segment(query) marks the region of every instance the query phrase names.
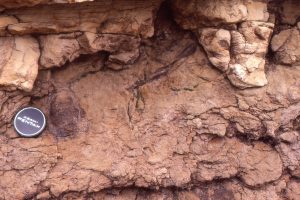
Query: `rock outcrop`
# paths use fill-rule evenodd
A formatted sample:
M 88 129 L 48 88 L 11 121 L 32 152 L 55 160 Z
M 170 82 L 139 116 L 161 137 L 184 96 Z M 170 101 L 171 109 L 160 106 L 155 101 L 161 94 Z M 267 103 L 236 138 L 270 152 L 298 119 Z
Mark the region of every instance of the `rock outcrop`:
M 121 199 L 238 200 L 272 200 L 299 199 L 300 177 L 300 91 L 299 14 L 300 2 L 291 0 L 282 1 L 248 0 L 175 0 L 171 1 L 153 0 L 148 1 L 138 0 L 91 1 L 87 0 L 0 0 L 0 199 Z M 24 106 L 35 106 L 44 111 L 48 123 L 44 133 L 37 138 L 23 138 L 17 135 L 12 125 L 14 114 Z
M 265 56 L 267 52 L 271 34 L 273 30 L 274 24 L 269 22 L 269 14 L 267 10 L 267 2 L 245 1 L 238 0 L 232 1 L 224 1 L 220 0 L 214 1 L 201 1 L 195 0 L 186 2 L 179 0 L 173 2 L 173 7 L 175 14 L 175 19 L 184 29 L 188 29 L 198 33 L 199 41 L 205 50 L 211 63 L 216 67 L 226 73 L 232 84 L 240 88 L 257 87 L 263 86 L 267 84 L 265 72 Z

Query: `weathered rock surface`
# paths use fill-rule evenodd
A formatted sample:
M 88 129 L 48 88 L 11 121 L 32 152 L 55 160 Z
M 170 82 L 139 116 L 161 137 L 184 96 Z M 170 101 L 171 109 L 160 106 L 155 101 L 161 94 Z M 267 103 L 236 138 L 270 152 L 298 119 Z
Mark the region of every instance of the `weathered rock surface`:
M 263 86 L 267 84 L 267 81 L 265 73 L 265 56 L 267 52 L 269 42 L 273 27 L 273 24 L 269 23 L 259 22 L 254 22 L 245 22 L 241 24 L 237 31 L 231 31 L 232 39 L 231 47 L 232 51 L 232 59 L 229 65 L 228 77 L 231 82 L 236 86 L 241 88 Z
M 26 6 L 33 6 L 41 4 L 48 4 L 65 3 L 77 3 L 81 2 L 94 1 L 92 0 L 1 0 L 0 2 L 0 6 L 2 6 L 4 8 L 12 8 Z
M 215 26 L 226 23 L 227 24 L 231 23 L 232 24 L 237 23 L 243 21 L 247 18 L 247 8 L 244 2 L 240 0 L 228 1 L 217 0 L 212 2 L 208 0 L 201 1 L 197 0 L 191 0 L 187 2 L 179 0 L 175 0 L 173 3 L 173 7 L 176 21 L 186 29 L 196 29 L 200 26 Z
M 290 182 L 287 189 L 287 197 L 292 200 L 295 200 L 300 198 L 300 191 L 299 193 L 300 187 L 300 183 L 294 180 Z
M 99 52 L 104 51 L 109 53 L 108 62 L 114 63 L 114 69 L 122 69 L 126 65 L 134 63 L 139 56 L 139 52 L 140 43 L 141 39 L 137 37 L 124 35 L 106 34 L 97 34 L 86 32 L 82 34 L 78 33 L 54 35 L 41 36 L 40 39 L 41 48 L 42 50 L 40 60 L 41 67 L 44 68 L 58 67 L 62 66 L 67 62 L 72 62 L 81 55 L 88 54 L 93 54 Z
M 197 0 L 153 1 L 125 0 L 84 2 L 78 1 L 33 1 L 0 1 L 3 10 L 0 15 L 0 164 L 0 199 L 118 199 L 241 200 L 270 200 L 299 199 L 300 155 L 300 70 L 298 54 L 299 20 L 295 10 L 299 4 L 292 1 L 273 2 L 249 0 L 217 1 Z M 48 124 L 44 133 L 37 138 L 28 139 L 19 137 L 15 132 L 11 123 L 14 114 L 21 108 L 29 105 L 36 106 L 45 112 Z
M 17 88 L 26 91 L 32 91 L 33 85 L 38 73 L 38 61 L 40 53 L 38 43 L 35 39 L 29 36 L 21 37 L 15 36 L 17 37 L 0 37 L 0 51 L 1 55 L 0 62 L 0 85 L 5 87 L 14 89 Z
M 265 56 L 267 52 L 270 38 L 274 25 L 271 23 L 267 23 L 269 16 L 267 9 L 267 2 L 245 1 L 235 0 L 237 1 L 201 1 L 197 0 L 185 2 L 179 0 L 173 2 L 173 9 L 175 12 L 175 20 L 185 29 L 190 29 L 199 33 L 199 41 L 205 50 L 211 63 L 216 67 L 226 73 L 232 84 L 240 88 L 257 87 L 263 86 L 267 84 L 266 76 L 264 71 L 265 63 Z M 224 28 L 216 28 L 216 26 L 224 26 Z
M 153 24 L 155 13 L 159 7 L 161 0 L 155 0 L 145 1 L 141 0 L 115 1 L 109 1 L 102 0 L 94 2 L 87 2 L 80 4 L 63 4 L 43 5 L 20 9 L 6 10 L 3 12 L 10 16 L 14 16 L 18 19 L 18 23 L 7 25 L 7 33 L 20 35 L 29 34 L 41 34 L 58 33 L 82 31 L 97 33 L 126 34 L 145 37 L 151 37 L 154 31 Z
M 264 0 L 260 1 L 252 0 L 254 1 L 234 0 L 230 1 L 222 0 L 211 1 L 207 0 L 190 0 L 188 1 L 176 0 L 172 2 L 172 7 L 174 11 L 175 20 L 185 29 L 196 29 L 200 27 L 214 26 L 230 24 L 234 24 L 245 21 L 268 21 L 269 15 L 267 7 L 267 1 Z
M 270 36 L 272 32 L 273 24 L 261 22 L 243 22 L 237 30 L 231 30 L 208 28 L 200 29 L 199 34 L 200 40 L 199 38 L 200 43 L 204 48 L 212 65 L 213 65 L 226 73 L 232 84 L 240 88 L 263 86 L 267 84 L 267 79 L 264 71 L 265 61 L 265 57 L 267 50 Z
M 296 132 L 292 133 L 290 131 L 290 134 L 293 134 L 291 139 L 288 142 L 290 143 L 281 143 L 279 146 L 279 151 L 281 152 L 282 156 L 283 163 L 291 172 L 294 176 L 299 177 L 300 177 L 300 155 L 299 150 L 300 146 L 299 137 L 299 133 Z M 284 133 L 284 135 L 281 135 L 281 139 L 285 134 L 285 138 L 287 137 L 286 134 L 288 133 Z
M 210 61 L 213 65 L 221 70 L 221 71 L 225 72 L 229 69 L 228 68 L 230 61 L 231 34 L 229 30 L 221 29 L 209 28 L 199 29 L 199 34 L 200 36 L 199 41 L 202 45 L 205 50 Z
M 271 45 L 272 49 L 275 53 L 275 57 L 277 62 L 281 64 L 292 65 L 296 65 L 300 63 L 300 31 L 299 27 L 294 27 L 294 28 L 281 31 L 279 34 L 275 35 L 272 39 Z
M 56 66 L 60 66 L 64 65 L 67 61 L 71 62 L 75 59 L 80 56 L 80 46 L 77 40 L 76 41 L 76 36 L 75 32 L 70 34 L 54 35 L 49 35 L 41 36 L 39 39 L 42 51 L 41 52 L 40 63 L 42 67 L 46 68 L 50 68 Z
M 10 91 L 1 91 L 0 94 L 1 98 L 0 103 L 1 110 L 0 117 L 0 132 L 3 134 L 6 130 L 6 124 L 9 124 L 15 113 L 18 109 L 28 104 L 31 98 L 22 93 L 18 91 L 8 92 Z

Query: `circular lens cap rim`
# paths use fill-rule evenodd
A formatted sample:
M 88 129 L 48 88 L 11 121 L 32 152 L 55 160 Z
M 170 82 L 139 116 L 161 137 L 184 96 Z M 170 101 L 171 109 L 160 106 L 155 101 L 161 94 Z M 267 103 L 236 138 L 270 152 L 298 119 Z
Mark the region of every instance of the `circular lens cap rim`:
M 44 114 L 40 109 L 30 106 L 29 107 L 25 107 L 21 109 L 21 110 L 17 112 L 14 118 L 13 124 L 16 131 L 20 136 L 29 138 L 38 136 L 39 135 L 43 132 L 46 126 L 46 118 Z M 36 132 L 32 134 L 25 134 L 20 131 L 17 127 L 16 122 L 18 121 L 16 121 L 19 114 L 25 110 L 29 110 L 27 109 L 32 109 L 36 110 L 41 113 L 41 114 L 43 118 L 44 123 L 40 129 Z

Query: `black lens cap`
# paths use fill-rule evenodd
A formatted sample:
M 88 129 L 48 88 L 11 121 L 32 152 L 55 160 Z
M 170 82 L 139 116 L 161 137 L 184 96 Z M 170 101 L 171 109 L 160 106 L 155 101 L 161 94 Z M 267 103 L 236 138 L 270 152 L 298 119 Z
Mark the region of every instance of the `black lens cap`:
M 14 127 L 18 134 L 24 137 L 35 137 L 42 133 L 46 125 L 46 120 L 45 116 L 42 111 L 36 108 L 32 107 L 26 107 L 19 111 L 16 115 L 14 119 Z

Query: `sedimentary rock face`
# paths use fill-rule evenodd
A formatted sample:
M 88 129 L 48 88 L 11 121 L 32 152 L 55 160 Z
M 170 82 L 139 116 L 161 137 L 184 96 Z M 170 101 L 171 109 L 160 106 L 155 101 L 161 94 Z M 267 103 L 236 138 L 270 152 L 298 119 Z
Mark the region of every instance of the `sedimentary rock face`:
M 239 29 L 236 32 L 235 30 L 231 31 L 232 36 L 231 47 L 232 55 L 232 59 L 229 65 L 229 70 L 227 71 L 228 77 L 232 84 L 236 86 L 241 88 L 248 87 L 252 87 L 263 86 L 267 84 L 267 79 L 265 73 L 265 56 L 267 52 L 268 48 L 269 40 L 272 33 L 273 24 L 269 23 L 259 22 L 254 22 L 245 22 L 241 24 Z
M 276 62 L 287 65 L 295 65 L 299 64 L 300 60 L 300 31 L 299 27 L 295 27 L 291 29 L 284 30 L 274 36 L 271 42 L 271 47 L 272 49 L 275 53 Z
M 242 0 L 235 0 L 231 1 L 221 0 L 212 1 L 206 0 L 203 1 L 195 0 L 184 1 L 180 0 L 176 0 L 172 2 L 176 21 L 186 29 L 196 29 L 200 26 L 214 26 L 222 24 L 236 23 L 241 22 L 247 19 L 248 11 L 244 1 Z
M 22 8 L 22 10 L 18 10 L 14 9 L 6 11 L 7 15 L 17 17 L 18 23 L 11 24 L 7 26 L 7 32 L 13 34 L 25 34 L 40 33 L 44 34 L 51 33 L 73 32 L 77 31 L 99 33 L 115 33 L 136 35 L 140 35 L 144 37 L 151 37 L 154 31 L 153 27 L 154 13 L 157 10 L 161 0 L 141 1 L 131 1 L 127 2 L 119 1 L 114 2 L 101 0 L 102 1 L 88 2 L 81 4 L 64 4 L 42 5 L 34 7 Z M 128 9 L 132 12 L 127 12 Z
M 300 155 L 300 117 L 299 14 L 300 2 L 295 0 L 278 1 L 250 0 L 174 0 L 170 1 L 154 0 L 116 0 L 112 1 L 98 0 L 0 0 L 0 199 L 125 199 L 234 200 L 270 200 L 299 199 Z M 44 132 L 37 138 L 21 138 L 15 132 L 11 122 L 16 112 L 26 106 L 36 106 L 44 112 L 48 123 Z
M 37 43 L 36 39 L 29 36 L 21 37 L 16 36 L 12 37 L 0 37 L 0 41 L 1 65 L 0 85 L 5 87 L 15 89 L 17 88 L 26 91 L 32 91 L 33 85 L 38 73 L 38 61 L 40 54 L 38 42 Z
M 212 65 L 218 68 L 226 74 L 233 85 L 240 88 L 256 87 L 260 87 L 267 84 L 267 79 L 264 71 L 265 67 L 265 55 L 267 54 L 269 41 L 274 27 L 273 23 L 268 23 L 269 15 L 266 2 L 250 1 L 228 1 L 224 0 L 212 1 L 198 1 L 196 0 L 187 2 L 179 0 L 172 3 L 175 14 L 175 20 L 185 29 L 189 29 L 198 33 L 199 42 L 205 50 Z
M 209 28 L 199 29 L 199 34 L 200 36 L 199 41 L 203 46 L 211 63 L 222 71 L 227 72 L 230 61 L 230 53 L 231 39 L 231 35 L 229 30 L 221 29 Z

